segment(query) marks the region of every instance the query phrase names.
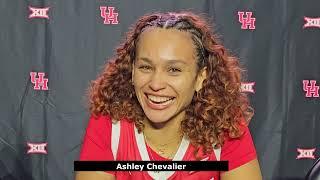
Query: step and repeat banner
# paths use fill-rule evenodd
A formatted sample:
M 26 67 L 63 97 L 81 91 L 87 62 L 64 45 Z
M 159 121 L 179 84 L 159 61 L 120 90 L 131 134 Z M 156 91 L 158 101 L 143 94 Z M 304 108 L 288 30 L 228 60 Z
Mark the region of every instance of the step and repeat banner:
M 69 180 L 74 179 L 73 162 L 78 159 L 84 133 L 90 115 L 86 106 L 86 90 L 90 81 L 95 79 L 108 59 L 115 55 L 115 48 L 123 40 L 128 29 L 138 18 L 146 13 L 187 10 L 207 16 L 214 24 L 214 31 L 218 33 L 223 43 L 247 70 L 242 83 L 242 91 L 248 95 L 256 113 L 249 125 L 255 144 L 264 179 L 286 179 L 290 180 L 303 179 L 312 165 L 320 156 L 320 10 L 320 1 L 264 0 L 249 1 L 231 0 L 164 0 L 158 1 L 140 0 L 0 0 L 0 7 L 0 179 L 13 180 L 19 179 L 42 180 L 54 179 Z

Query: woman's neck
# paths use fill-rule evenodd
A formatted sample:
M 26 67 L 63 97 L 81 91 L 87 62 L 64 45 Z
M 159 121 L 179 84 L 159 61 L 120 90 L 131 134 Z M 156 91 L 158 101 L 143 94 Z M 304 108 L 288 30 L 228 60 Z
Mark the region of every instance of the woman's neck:
M 149 120 L 146 119 L 144 122 L 145 127 L 144 128 L 144 135 L 149 139 L 147 140 L 153 141 L 150 143 L 164 144 L 175 139 L 180 142 L 182 134 L 181 129 L 181 122 L 184 118 L 185 116 L 185 112 L 182 112 L 175 117 L 163 123 L 154 123 Z

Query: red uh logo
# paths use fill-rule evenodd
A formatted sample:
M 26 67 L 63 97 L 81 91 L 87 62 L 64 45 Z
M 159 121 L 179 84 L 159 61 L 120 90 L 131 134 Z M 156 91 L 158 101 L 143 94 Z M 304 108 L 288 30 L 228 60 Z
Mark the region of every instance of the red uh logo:
M 37 73 L 38 72 L 30 72 L 30 75 L 31 81 L 34 85 L 34 90 L 44 90 L 48 90 L 48 79 L 43 77 L 45 76 L 45 73 L 41 72 Z M 38 78 L 36 78 L 36 77 L 38 73 Z M 41 89 L 40 88 L 41 85 Z
M 49 19 L 49 17 L 47 13 L 48 13 L 49 7 L 43 8 L 38 8 L 29 6 L 29 10 L 31 11 L 31 15 L 30 13 L 29 18 L 44 18 Z
M 246 12 L 246 18 L 244 18 L 244 12 L 240 12 L 239 10 L 238 15 L 238 19 L 240 23 L 242 23 L 241 29 L 248 29 L 249 26 L 249 29 L 255 29 L 255 22 L 256 18 L 252 18 L 251 15 L 252 17 L 252 12 Z
M 316 80 L 303 80 L 303 90 L 306 92 L 305 97 L 319 97 L 319 86 L 316 86 Z
M 104 24 L 116 24 L 120 23 L 118 21 L 118 13 L 115 13 L 114 11 L 114 7 L 112 7 L 100 6 L 100 13 L 102 18 L 104 18 Z M 106 11 L 107 7 L 108 9 L 108 14 Z

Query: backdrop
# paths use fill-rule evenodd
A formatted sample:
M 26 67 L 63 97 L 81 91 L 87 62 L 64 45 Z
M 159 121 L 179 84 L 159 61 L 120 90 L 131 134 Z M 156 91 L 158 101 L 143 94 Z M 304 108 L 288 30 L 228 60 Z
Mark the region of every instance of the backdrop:
M 213 21 L 216 32 L 220 34 L 223 42 L 233 55 L 239 57 L 240 62 L 247 70 L 247 75 L 243 81 L 242 91 L 249 96 L 255 111 L 255 115 L 251 122 L 250 127 L 257 151 L 264 179 L 302 179 L 319 156 L 320 140 L 320 100 L 319 96 L 320 76 L 320 1 L 314 0 L 295 1 L 291 0 L 177 0 L 164 0 L 158 1 L 139 0 L 0 0 L 0 150 L 0 179 L 10 180 L 19 179 L 47 180 L 52 179 L 73 180 L 73 161 L 77 160 L 89 115 L 86 105 L 85 92 L 91 80 L 94 80 L 107 60 L 114 55 L 115 48 L 124 38 L 129 26 L 146 13 L 157 11 L 171 11 L 188 10 L 206 15 Z

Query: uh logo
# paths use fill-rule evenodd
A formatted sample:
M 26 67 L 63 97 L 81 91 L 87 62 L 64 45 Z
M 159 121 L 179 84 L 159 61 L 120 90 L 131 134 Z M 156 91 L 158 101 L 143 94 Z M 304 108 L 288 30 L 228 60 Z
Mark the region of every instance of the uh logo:
M 34 85 L 34 90 L 48 90 L 48 79 L 43 77 L 46 75 L 45 74 L 44 72 L 30 72 L 30 77 L 31 81 Z M 38 78 L 37 76 L 38 74 Z
M 250 30 L 256 29 L 255 24 L 256 18 L 252 18 L 253 12 L 244 12 L 239 11 L 238 14 L 238 20 L 242 25 L 241 24 L 241 29 L 252 29 Z M 244 13 L 246 14 L 246 17 L 244 17 Z
M 316 85 L 316 80 L 305 80 L 301 81 L 303 82 L 303 89 L 306 93 L 305 92 L 305 97 L 319 97 L 319 86 Z
M 114 12 L 115 7 L 100 6 L 100 15 L 104 20 L 103 24 L 117 24 L 119 23 L 118 18 L 118 13 Z M 108 8 L 108 12 L 106 11 Z

